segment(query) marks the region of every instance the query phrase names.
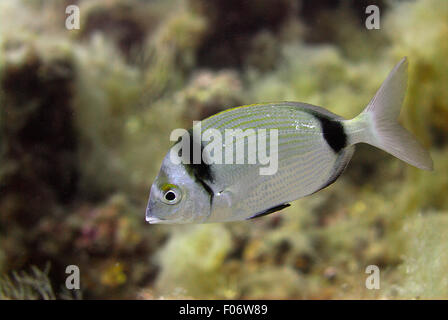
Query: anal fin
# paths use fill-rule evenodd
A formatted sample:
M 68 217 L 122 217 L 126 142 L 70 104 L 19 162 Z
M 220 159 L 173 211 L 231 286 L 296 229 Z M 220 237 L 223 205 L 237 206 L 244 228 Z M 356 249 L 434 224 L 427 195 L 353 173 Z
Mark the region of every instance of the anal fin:
M 282 210 L 290 206 L 290 204 L 286 203 L 288 204 L 282 204 L 271 208 L 256 214 L 249 218 L 247 220 L 256 218 L 268 215 L 269 214 Z

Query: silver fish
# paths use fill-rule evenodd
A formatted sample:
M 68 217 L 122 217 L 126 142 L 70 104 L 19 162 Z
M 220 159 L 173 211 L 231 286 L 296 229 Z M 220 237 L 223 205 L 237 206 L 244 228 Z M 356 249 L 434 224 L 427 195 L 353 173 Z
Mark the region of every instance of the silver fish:
M 278 129 L 278 171 L 272 175 L 260 175 L 259 170 L 261 164 L 207 164 L 203 162 L 199 164 L 175 164 L 171 161 L 169 151 L 164 159 L 159 173 L 152 185 L 146 213 L 146 220 L 150 223 L 202 223 L 244 220 L 265 215 L 285 208 L 292 201 L 314 193 L 332 184 L 342 173 L 348 164 L 358 143 L 366 143 L 381 149 L 418 168 L 432 171 L 433 164 L 428 152 L 399 124 L 397 120 L 405 94 L 407 82 L 407 59 L 403 58 L 393 69 L 365 109 L 355 118 L 347 120 L 320 107 L 298 102 L 283 102 L 244 106 L 226 110 L 201 121 L 201 132 L 211 128 L 216 129 L 224 134 L 224 129 Z M 242 139 L 246 145 L 248 139 Z

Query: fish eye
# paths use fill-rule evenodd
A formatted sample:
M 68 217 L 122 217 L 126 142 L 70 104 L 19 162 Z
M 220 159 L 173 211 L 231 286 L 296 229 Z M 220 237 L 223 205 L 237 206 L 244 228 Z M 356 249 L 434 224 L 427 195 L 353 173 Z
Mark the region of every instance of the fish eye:
M 172 191 L 171 190 L 165 193 L 165 200 L 170 201 L 171 201 L 175 200 L 176 196 L 176 194 Z
M 177 203 L 179 202 L 181 198 L 181 194 L 180 189 L 173 185 L 164 185 L 162 188 L 162 192 L 163 192 L 161 200 L 163 203 L 172 205 Z

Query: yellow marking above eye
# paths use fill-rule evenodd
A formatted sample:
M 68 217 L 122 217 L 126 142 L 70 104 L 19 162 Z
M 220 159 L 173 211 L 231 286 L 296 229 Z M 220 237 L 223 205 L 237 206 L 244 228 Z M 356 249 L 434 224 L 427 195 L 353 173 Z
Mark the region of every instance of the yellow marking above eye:
M 165 192 L 172 189 L 176 189 L 177 187 L 176 185 L 170 184 L 164 184 L 161 188 L 161 190 Z

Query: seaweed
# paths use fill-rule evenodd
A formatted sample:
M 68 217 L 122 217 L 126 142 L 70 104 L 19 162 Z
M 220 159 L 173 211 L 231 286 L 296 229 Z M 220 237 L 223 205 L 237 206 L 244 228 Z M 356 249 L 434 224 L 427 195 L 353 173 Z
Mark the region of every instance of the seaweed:
M 35 266 L 32 265 L 29 272 L 23 271 L 14 271 L 9 275 L 2 275 L 0 278 L 0 300 L 55 300 L 58 298 L 66 300 L 81 299 L 82 295 L 81 291 L 75 290 L 73 293 L 66 289 L 61 290 L 57 295 L 54 290 L 49 277 L 50 270 L 50 266 L 48 263 L 43 270 L 42 270 Z

